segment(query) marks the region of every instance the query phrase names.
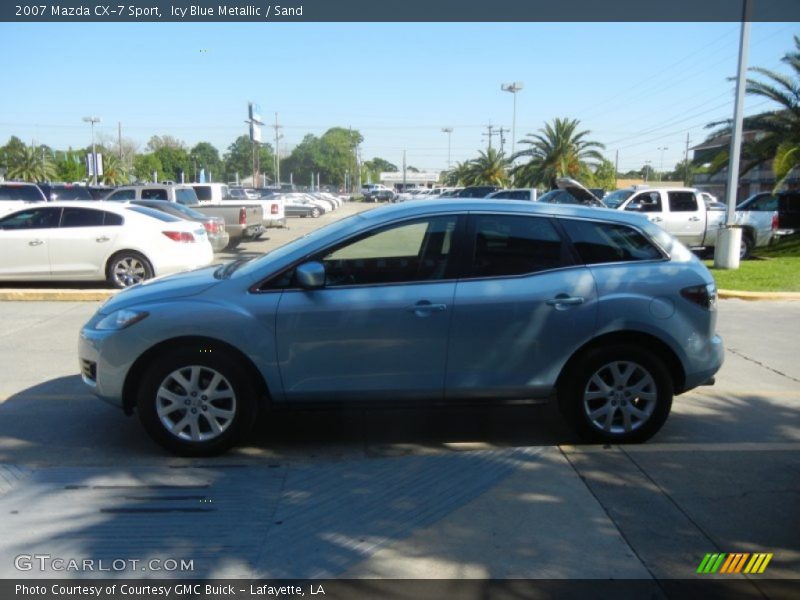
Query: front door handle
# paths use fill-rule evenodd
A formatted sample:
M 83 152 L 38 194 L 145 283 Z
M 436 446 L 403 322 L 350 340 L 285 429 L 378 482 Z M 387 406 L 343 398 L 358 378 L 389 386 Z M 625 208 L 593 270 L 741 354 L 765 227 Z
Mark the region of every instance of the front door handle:
M 691 221 L 695 222 L 700 221 L 700 218 L 696 216 L 692 216 L 694 217 L 689 218 L 689 221 Z
M 32 246 L 38 246 L 43 244 L 45 242 L 41 241 L 43 240 L 37 239 L 29 242 L 29 245 Z
M 654 223 L 663 221 L 664 220 L 660 217 L 651 217 L 650 220 L 651 222 L 655 222 Z
M 559 294 L 554 298 L 547 300 L 546 304 L 554 307 L 558 310 L 564 310 L 569 307 L 583 304 L 585 301 L 585 297 L 572 297 L 565 294 Z
M 405 309 L 407 312 L 411 312 L 421 317 L 426 317 L 435 312 L 442 312 L 446 310 L 447 306 L 446 304 L 432 304 L 430 301 L 422 300 L 413 305 L 406 306 Z
M 97 238 L 96 237 L 96 241 L 101 243 L 110 241 L 110 238 L 106 236 L 102 236 Z

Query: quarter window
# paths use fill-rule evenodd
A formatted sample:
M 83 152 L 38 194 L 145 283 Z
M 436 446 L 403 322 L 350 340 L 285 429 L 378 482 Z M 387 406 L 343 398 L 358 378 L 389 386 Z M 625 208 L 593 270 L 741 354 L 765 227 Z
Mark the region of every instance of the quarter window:
M 625 225 L 619 224 L 563 219 L 562 223 L 581 259 L 586 264 L 594 264 L 646 260 L 655 260 L 663 258 L 658 249 L 642 234 L 636 230 Z
M 470 271 L 472 276 L 483 277 L 518 275 L 566 266 L 569 262 L 565 257 L 565 249 L 561 238 L 551 221 L 545 218 L 505 215 L 479 215 L 474 217 L 474 229 L 472 262 Z

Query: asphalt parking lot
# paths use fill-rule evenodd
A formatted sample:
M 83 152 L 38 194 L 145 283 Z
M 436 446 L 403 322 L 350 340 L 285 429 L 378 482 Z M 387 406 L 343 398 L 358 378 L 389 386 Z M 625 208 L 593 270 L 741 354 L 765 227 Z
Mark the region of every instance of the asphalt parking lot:
M 99 302 L 0 302 L 0 577 L 20 576 L 12 558 L 21 554 L 45 553 L 65 557 L 109 559 L 163 557 L 195 560 L 192 573 L 157 573 L 161 576 L 223 577 L 562 578 L 691 578 L 706 553 L 762 552 L 775 554 L 764 574 L 747 576 L 757 597 L 770 596 L 770 580 L 800 577 L 800 370 L 795 352 L 800 333 L 800 302 L 753 302 L 722 300 L 719 307 L 719 330 L 726 342 L 726 361 L 714 387 L 701 388 L 676 399 L 670 419 L 654 440 L 639 446 L 586 446 L 574 438 L 552 407 L 356 410 L 276 414 L 259 428 L 247 445 L 219 459 L 187 460 L 166 455 L 146 437 L 138 422 L 90 396 L 77 375 L 77 332 Z M 291 220 L 289 230 L 269 230 L 269 240 L 242 244 L 236 255 L 261 252 L 336 216 Z M 24 577 L 57 576 L 46 571 L 23 573 Z M 342 213 L 366 208 L 353 204 Z

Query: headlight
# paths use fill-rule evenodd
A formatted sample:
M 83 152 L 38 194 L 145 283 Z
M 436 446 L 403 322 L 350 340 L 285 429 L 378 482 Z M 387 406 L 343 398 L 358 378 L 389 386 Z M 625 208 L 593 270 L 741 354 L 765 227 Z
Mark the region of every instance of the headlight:
M 149 313 L 142 311 L 136 311 L 124 309 L 113 312 L 102 319 L 95 325 L 95 329 L 100 330 L 120 330 L 130 326 L 138 322 L 147 317 Z

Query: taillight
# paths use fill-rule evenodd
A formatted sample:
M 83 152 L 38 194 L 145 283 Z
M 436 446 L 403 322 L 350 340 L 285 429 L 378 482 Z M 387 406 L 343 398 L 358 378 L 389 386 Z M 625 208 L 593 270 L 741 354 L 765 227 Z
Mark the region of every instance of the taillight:
M 776 213 L 772 215 L 771 228 L 774 231 L 778 229 L 779 227 L 779 217 L 778 213 Z
M 191 243 L 196 241 L 192 233 L 188 232 L 172 231 L 164 231 L 163 234 L 172 240 L 176 242 L 185 243 Z
M 717 305 L 717 290 L 715 284 L 702 284 L 700 285 L 688 287 L 681 290 L 681 295 L 688 300 L 708 310 L 715 310 Z
M 270 209 L 271 214 L 275 215 L 279 213 L 279 208 L 277 204 L 272 204 L 271 207 L 271 211 Z
M 219 229 L 218 224 L 216 221 L 212 221 L 208 222 L 204 222 L 203 224 L 206 231 L 210 234 L 214 234 L 218 233 Z
M 246 225 L 247 223 L 247 213 L 246 208 L 242 207 L 240 208 L 239 217 L 239 224 L 242 225 Z

